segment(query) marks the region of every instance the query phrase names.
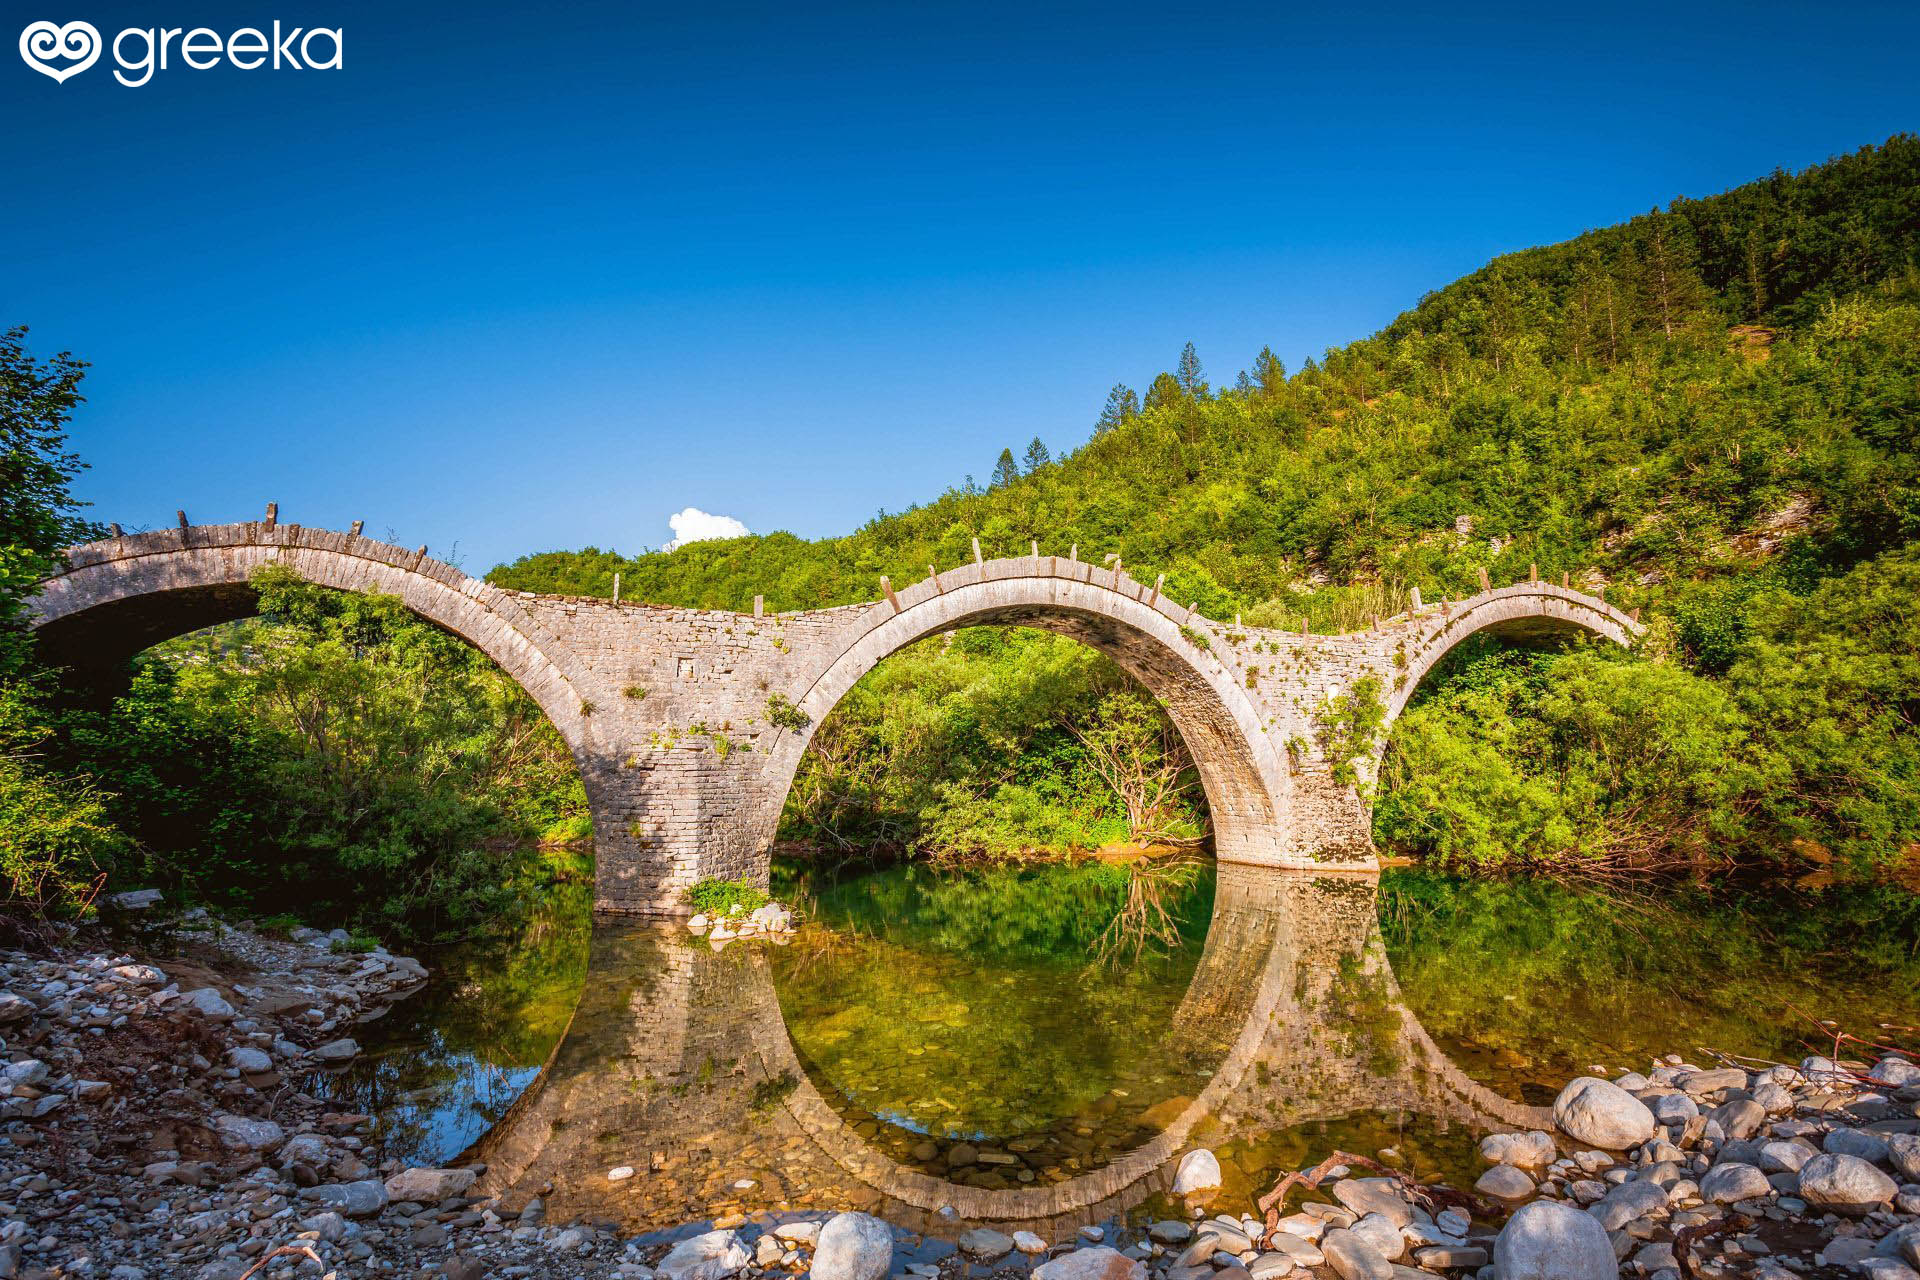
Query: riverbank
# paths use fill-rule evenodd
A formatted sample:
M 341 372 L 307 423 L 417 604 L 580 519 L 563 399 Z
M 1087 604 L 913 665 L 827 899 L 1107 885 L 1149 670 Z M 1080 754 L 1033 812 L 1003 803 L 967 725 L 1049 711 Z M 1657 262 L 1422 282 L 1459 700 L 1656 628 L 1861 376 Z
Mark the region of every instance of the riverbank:
M 422 968 L 406 957 L 340 952 L 312 930 L 283 941 L 201 920 L 202 932 L 147 955 L 73 949 L 44 956 L 0 954 L 0 1030 L 7 1058 L 0 1155 L 0 1277 L 238 1280 L 243 1276 L 619 1277 L 623 1280 L 750 1280 L 808 1271 L 819 1280 L 1037 1273 L 1044 1280 L 1269 1280 L 1288 1274 L 1373 1280 L 1467 1274 L 1503 1280 L 1612 1276 L 1663 1279 L 1851 1273 L 1886 1280 L 1920 1276 L 1920 1070 L 1899 1054 L 1871 1063 L 1809 1058 L 1796 1065 L 1698 1066 L 1673 1058 L 1606 1080 L 1585 1077 L 1565 1086 L 1537 1132 L 1490 1135 L 1481 1146 L 1488 1168 L 1474 1188 L 1438 1186 L 1395 1175 L 1391 1150 L 1373 1177 L 1336 1155 L 1262 1205 L 1231 1203 L 1211 1152 L 1189 1152 L 1171 1175 L 1187 1216 L 1151 1222 L 1113 1218 L 1057 1239 L 955 1221 L 952 1233 L 919 1234 L 852 1215 L 769 1213 L 698 1221 L 633 1236 L 596 1222 L 547 1223 L 539 1200 L 512 1212 L 469 1192 L 481 1168 L 407 1169 L 366 1137 L 370 1117 L 330 1110 L 306 1090 L 317 1072 L 353 1056 L 352 1027 L 418 987 Z M 614 1165 L 601 1175 L 613 1183 L 648 1173 Z

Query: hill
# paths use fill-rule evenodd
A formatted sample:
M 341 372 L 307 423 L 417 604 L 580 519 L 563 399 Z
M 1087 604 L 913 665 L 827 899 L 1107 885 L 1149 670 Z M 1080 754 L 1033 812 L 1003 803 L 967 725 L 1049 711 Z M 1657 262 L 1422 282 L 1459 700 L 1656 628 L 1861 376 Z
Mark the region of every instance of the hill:
M 1003 453 L 988 487 L 967 484 L 838 538 L 749 537 L 628 558 L 595 549 L 531 555 L 487 575 L 506 587 L 604 596 L 619 571 L 626 596 L 705 607 L 794 609 L 873 599 L 881 573 L 903 582 L 968 557 L 973 536 L 993 555 L 1028 545 L 1120 554 L 1138 577 L 1166 573 L 1169 592 L 1210 614 L 1272 625 L 1343 629 L 1403 607 L 1406 593 L 1467 594 L 1482 567 L 1496 580 L 1568 572 L 1656 623 L 1649 650 L 1617 672 L 1601 656 L 1486 657 L 1403 719 L 1379 807 L 1382 840 L 1453 861 L 1700 858 L 1749 851 L 1883 863 L 1920 838 L 1912 725 L 1916 630 L 1898 600 L 1915 583 L 1920 487 L 1920 138 L 1903 135 L 1796 174 L 1780 172 L 1720 195 L 1684 200 L 1556 245 L 1510 254 L 1426 297 L 1382 331 L 1289 372 L 1266 350 L 1227 386 L 1210 386 L 1191 347 L 1141 395 L 1116 386 L 1086 443 L 1059 459 Z M 1071 704 L 1024 736 L 969 733 L 985 772 L 962 790 L 989 811 L 997 788 L 1039 747 L 1084 724 L 1110 675 L 1091 671 Z M 864 777 L 901 734 L 878 698 L 858 710 Z M 951 716 L 1004 657 L 987 653 L 970 673 L 951 674 L 935 703 Z M 1608 749 L 1622 742 L 1650 756 L 1639 769 Z

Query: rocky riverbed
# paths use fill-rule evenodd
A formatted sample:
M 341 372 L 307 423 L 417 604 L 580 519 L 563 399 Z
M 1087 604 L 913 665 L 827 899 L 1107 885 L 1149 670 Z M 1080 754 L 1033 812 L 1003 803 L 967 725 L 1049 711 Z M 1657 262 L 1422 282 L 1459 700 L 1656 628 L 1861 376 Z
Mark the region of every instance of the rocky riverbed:
M 1427 1186 L 1345 1156 L 1305 1172 L 1266 1208 L 1223 1202 L 1218 1165 L 1207 1151 L 1187 1152 L 1171 1183 L 1186 1212 L 1169 1220 L 1090 1223 L 1063 1239 L 954 1220 L 953 1231 L 924 1236 L 860 1214 L 778 1214 L 683 1224 L 635 1238 L 601 1222 L 548 1222 L 538 1199 L 513 1211 L 472 1193 L 480 1168 L 412 1169 L 386 1158 L 369 1136 L 369 1117 L 338 1112 L 306 1093 L 314 1075 L 358 1054 L 352 1028 L 418 988 L 425 970 L 407 957 L 341 950 L 343 938 L 302 930 L 278 940 L 201 919 L 198 944 L 140 956 L 73 949 L 45 955 L 0 954 L 0 1277 L 239 1280 L 243 1277 L 619 1277 L 623 1280 L 889 1280 L 946 1280 L 985 1275 L 1060 1280 L 1277 1280 L 1284 1276 L 1379 1280 L 1468 1275 L 1480 1280 L 1689 1280 L 1693 1277 L 1920 1279 L 1920 1068 L 1905 1058 L 1703 1067 L 1670 1058 L 1641 1071 L 1569 1082 L 1540 1130 L 1489 1135 L 1480 1146 L 1488 1168 L 1473 1189 Z

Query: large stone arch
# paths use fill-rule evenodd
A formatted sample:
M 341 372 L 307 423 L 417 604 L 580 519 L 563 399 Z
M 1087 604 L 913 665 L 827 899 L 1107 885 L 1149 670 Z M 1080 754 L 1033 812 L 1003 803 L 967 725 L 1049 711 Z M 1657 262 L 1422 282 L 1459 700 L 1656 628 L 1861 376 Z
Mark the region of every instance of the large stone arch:
M 1203 620 L 1175 608 L 1114 572 L 1056 560 L 1051 573 L 1040 567 L 1055 558 L 1034 557 L 1027 561 L 988 562 L 929 579 L 859 613 L 826 656 L 794 684 L 791 700 L 809 720 L 805 730 L 780 735 L 765 765 L 759 803 L 747 822 L 750 846 L 763 851 L 771 846 L 788 791 L 813 734 L 850 689 L 886 657 L 921 639 L 975 625 L 1020 625 L 1046 630 L 1076 639 L 1110 656 L 1162 703 L 1188 746 L 1201 778 L 1212 818 L 1216 856 L 1223 861 L 1280 866 L 1307 865 L 1282 840 L 1288 816 L 1289 776 L 1246 690 L 1216 654 Z
M 1590 635 L 1627 647 L 1645 630 L 1639 622 L 1599 598 L 1537 580 L 1486 592 L 1441 609 L 1425 620 L 1414 643 L 1403 652 L 1406 663 L 1391 679 L 1386 704 L 1386 727 L 1392 726 L 1427 676 L 1465 639 L 1484 633 L 1522 644 Z
M 415 614 L 472 644 L 525 688 L 567 741 L 586 776 L 587 723 L 570 653 L 509 595 L 425 555 L 358 536 L 266 522 L 197 526 L 117 537 L 71 549 L 61 570 L 44 582 L 28 606 L 28 622 L 46 659 L 85 675 L 109 672 L 153 644 L 207 626 L 252 615 L 258 607 L 250 576 L 267 565 L 282 565 L 307 581 L 342 590 L 378 592 L 396 596 Z

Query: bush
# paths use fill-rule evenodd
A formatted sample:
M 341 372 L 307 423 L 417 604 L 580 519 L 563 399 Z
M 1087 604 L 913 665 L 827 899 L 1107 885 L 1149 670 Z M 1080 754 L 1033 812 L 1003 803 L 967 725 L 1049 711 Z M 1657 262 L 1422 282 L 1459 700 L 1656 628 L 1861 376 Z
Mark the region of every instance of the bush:
M 696 913 L 710 915 L 728 915 L 737 907 L 744 911 L 750 911 L 767 903 L 770 899 L 766 893 L 748 881 L 705 878 L 687 889 L 686 898 Z
M 1767 778 L 1761 754 L 1748 742 L 1749 723 L 1726 690 L 1677 666 L 1584 649 L 1561 654 L 1494 652 L 1465 664 L 1458 674 L 1407 710 L 1393 732 L 1375 813 L 1375 833 L 1380 842 L 1446 865 L 1484 867 L 1576 863 L 1647 863 L 1712 860 L 1747 832 L 1747 815 Z

